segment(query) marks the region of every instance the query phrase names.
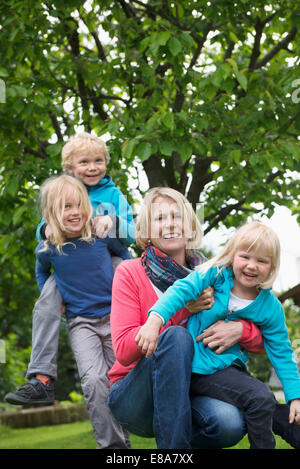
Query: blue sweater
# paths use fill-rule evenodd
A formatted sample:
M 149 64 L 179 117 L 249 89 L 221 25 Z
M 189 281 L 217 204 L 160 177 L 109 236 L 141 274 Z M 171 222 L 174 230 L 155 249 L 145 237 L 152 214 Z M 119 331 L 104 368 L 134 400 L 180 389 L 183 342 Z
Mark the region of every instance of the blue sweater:
M 106 215 L 108 214 L 115 215 L 117 220 L 117 230 L 116 237 L 122 240 L 122 242 L 128 246 L 135 241 L 135 225 L 131 208 L 123 194 L 114 184 L 110 176 L 106 175 L 96 186 L 85 186 L 89 194 L 90 200 L 94 209 L 94 216 L 99 215 Z M 42 240 L 40 230 L 45 221 L 43 218 L 36 230 L 36 236 L 38 240 Z
M 247 352 L 237 344 L 233 346 L 221 354 L 216 354 L 208 347 L 204 346 L 202 342 L 196 343 L 195 338 L 204 330 L 212 324 L 221 319 L 229 320 L 247 319 L 252 321 L 259 326 L 264 337 L 264 343 L 267 354 L 282 384 L 287 402 L 296 398 L 300 398 L 300 380 L 297 365 L 294 359 L 293 352 L 288 335 L 284 312 L 282 305 L 270 289 L 261 290 L 256 299 L 248 306 L 240 310 L 229 313 L 228 308 L 230 293 L 233 286 L 233 273 L 231 268 L 224 268 L 220 274 L 215 266 L 204 273 L 196 270 L 183 279 L 176 281 L 152 307 L 149 312 L 154 311 L 160 314 L 166 322 L 181 308 L 190 300 L 196 300 L 203 290 L 209 286 L 214 287 L 215 303 L 211 309 L 202 311 L 189 317 L 187 327 L 194 340 L 195 350 L 193 362 L 193 372 L 201 374 L 211 374 L 230 365 L 234 362 L 240 362 L 244 367 L 248 358 Z
M 78 238 L 69 239 L 70 244 L 63 245 L 63 254 L 60 254 L 55 247 L 51 245 L 49 250 L 38 252 L 45 245 L 41 241 L 36 249 L 36 278 L 40 291 L 51 273 L 51 269 L 53 266 L 55 280 L 66 307 L 66 315 L 71 318 L 80 315 L 91 317 L 102 317 L 110 312 L 111 304 L 111 296 L 113 275 L 110 250 L 115 255 L 129 260 L 131 257 L 127 249 L 122 245 L 118 239 L 108 237 L 103 239 L 95 238 L 89 243 Z

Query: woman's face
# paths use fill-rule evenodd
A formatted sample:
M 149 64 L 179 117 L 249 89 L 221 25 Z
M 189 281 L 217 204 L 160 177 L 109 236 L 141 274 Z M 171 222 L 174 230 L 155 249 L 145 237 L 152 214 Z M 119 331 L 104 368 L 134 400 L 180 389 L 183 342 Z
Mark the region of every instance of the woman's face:
M 184 227 L 183 214 L 175 201 L 167 196 L 159 196 L 152 201 L 151 210 L 151 218 L 149 238 L 153 245 L 178 262 L 182 264 L 185 262 L 185 251 L 187 240 L 184 234 Z

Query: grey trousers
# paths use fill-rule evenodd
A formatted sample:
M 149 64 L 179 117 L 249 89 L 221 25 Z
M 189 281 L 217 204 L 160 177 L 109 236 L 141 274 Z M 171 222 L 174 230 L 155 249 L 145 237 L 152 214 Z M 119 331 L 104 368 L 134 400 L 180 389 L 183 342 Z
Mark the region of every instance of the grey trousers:
M 79 316 L 67 319 L 67 326 L 73 351 L 76 359 L 78 370 L 85 399 L 95 438 L 98 444 L 98 449 L 121 448 L 130 448 L 129 435 L 113 417 L 109 408 L 107 402 L 110 385 L 107 373 L 112 366 L 115 360 L 111 339 L 110 328 L 110 317 L 107 315 L 101 318 L 90 318 Z
M 54 276 L 50 275 L 43 288 L 39 298 L 35 304 L 33 311 L 32 336 L 32 351 L 29 365 L 27 371 L 26 377 L 29 378 L 38 373 L 49 375 L 55 379 L 57 378 L 57 356 L 59 337 L 61 318 L 61 311 L 62 299 L 57 287 Z

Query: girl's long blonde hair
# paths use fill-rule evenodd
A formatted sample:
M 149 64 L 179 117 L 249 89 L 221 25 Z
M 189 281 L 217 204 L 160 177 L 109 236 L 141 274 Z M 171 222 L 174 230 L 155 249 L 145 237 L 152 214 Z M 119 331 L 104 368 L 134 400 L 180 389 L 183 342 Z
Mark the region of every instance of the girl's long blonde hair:
M 40 199 L 43 217 L 52 230 L 52 234 L 49 240 L 44 241 L 44 250 L 49 248 L 50 243 L 56 246 L 59 252 L 62 253 L 62 248 L 66 243 L 67 245 L 65 231 L 66 231 L 63 221 L 63 216 L 66 198 L 69 193 L 75 194 L 78 197 L 81 209 L 86 218 L 86 222 L 82 231 L 81 238 L 85 241 L 90 242 L 92 238 L 91 225 L 91 221 L 93 214 L 93 209 L 89 199 L 87 191 L 83 184 L 77 179 L 70 175 L 63 174 L 63 175 L 52 177 L 46 180 L 41 187 Z
M 257 221 L 255 221 L 244 225 L 238 229 L 232 237 L 226 244 L 222 251 L 204 264 L 196 268 L 202 272 L 206 272 L 212 267 L 217 266 L 219 273 L 223 267 L 231 267 L 235 253 L 239 250 L 262 252 L 264 256 L 271 257 L 271 271 L 266 281 L 257 287 L 266 289 L 271 287 L 278 273 L 280 262 L 280 243 L 278 238 L 274 231 L 269 227 Z

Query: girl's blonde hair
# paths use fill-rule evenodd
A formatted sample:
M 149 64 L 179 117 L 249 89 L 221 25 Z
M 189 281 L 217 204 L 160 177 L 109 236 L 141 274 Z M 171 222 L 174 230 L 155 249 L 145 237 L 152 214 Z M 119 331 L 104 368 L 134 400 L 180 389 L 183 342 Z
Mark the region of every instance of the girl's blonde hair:
M 172 199 L 177 205 L 181 213 L 182 219 L 183 219 L 184 233 L 188 240 L 186 248 L 187 254 L 194 249 L 199 249 L 201 246 L 203 234 L 201 225 L 191 205 L 185 197 L 179 192 L 171 188 L 163 187 L 157 187 L 151 189 L 146 195 L 136 221 L 136 242 L 143 250 L 149 245 L 149 241 L 151 238 L 151 209 L 155 200 L 159 197 L 167 197 Z
M 72 170 L 72 159 L 75 154 L 82 153 L 86 152 L 98 155 L 103 155 L 107 164 L 109 163 L 110 157 L 107 147 L 104 141 L 98 137 L 85 132 L 82 132 L 70 138 L 67 143 L 63 146 L 62 151 L 62 168 L 70 173 Z
M 91 204 L 85 187 L 79 180 L 70 175 L 63 174 L 63 175 L 52 177 L 46 180 L 43 184 L 41 188 L 40 196 L 42 212 L 44 218 L 46 222 L 51 228 L 52 232 L 50 239 L 44 242 L 44 249 L 48 249 L 50 243 L 56 246 L 61 254 L 63 245 L 67 244 L 65 233 L 66 229 L 63 223 L 63 216 L 66 198 L 70 193 L 78 198 L 81 209 L 86 218 L 85 224 L 81 236 L 84 241 L 90 242 L 92 238 L 91 227 L 91 221 L 93 214 L 93 209 Z
M 232 237 L 226 244 L 222 252 L 198 268 L 201 272 L 205 272 L 210 268 L 214 266 L 220 267 L 220 271 L 224 267 L 228 267 L 232 265 L 234 256 L 238 250 L 253 251 L 265 256 L 271 257 L 271 269 L 268 278 L 260 285 L 257 287 L 266 289 L 271 287 L 278 273 L 280 262 L 280 243 L 278 238 L 274 231 L 269 227 L 257 221 L 255 221 L 244 225 L 238 229 Z

